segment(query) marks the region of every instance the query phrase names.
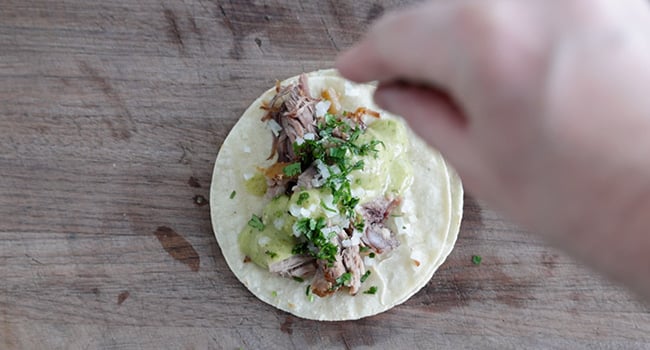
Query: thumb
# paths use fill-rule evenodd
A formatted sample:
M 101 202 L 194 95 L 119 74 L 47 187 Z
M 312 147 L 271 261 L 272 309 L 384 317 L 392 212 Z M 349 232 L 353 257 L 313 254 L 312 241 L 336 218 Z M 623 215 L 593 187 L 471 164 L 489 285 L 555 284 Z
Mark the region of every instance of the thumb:
M 375 102 L 384 109 L 404 117 L 414 131 L 430 145 L 439 150 L 444 157 L 455 169 L 463 180 L 464 186 L 470 191 L 480 194 L 481 186 L 485 179 L 485 166 L 471 140 L 468 128 L 469 123 L 462 112 L 446 94 L 437 89 L 401 84 L 380 84 L 375 94 Z
M 404 117 L 415 132 L 429 144 L 440 151 L 454 166 L 462 168 L 461 164 L 471 161 L 468 146 L 467 122 L 462 113 L 446 94 L 434 89 L 410 85 L 393 83 L 384 85 L 380 84 L 375 93 L 375 101 L 379 106 L 388 111 Z

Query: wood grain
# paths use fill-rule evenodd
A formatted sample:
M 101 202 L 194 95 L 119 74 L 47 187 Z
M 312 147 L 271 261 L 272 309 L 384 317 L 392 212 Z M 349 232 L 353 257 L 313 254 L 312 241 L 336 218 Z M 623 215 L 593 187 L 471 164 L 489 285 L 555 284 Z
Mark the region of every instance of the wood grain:
M 224 138 L 246 106 L 277 79 L 332 65 L 338 51 L 351 45 L 377 16 L 406 2 L 396 1 L 349 2 L 332 0 L 323 2 L 166 0 L 114 1 L 85 0 L 49 1 L 2 0 L 0 8 L 0 279 L 0 349 L 194 349 L 475 348 L 502 349 L 540 348 L 603 349 L 646 349 L 650 341 L 650 312 L 627 292 L 600 278 L 533 236 L 509 224 L 470 197 L 466 197 L 465 216 L 456 248 L 431 282 L 408 302 L 382 315 L 354 322 L 321 323 L 301 320 L 265 305 L 249 294 L 228 269 L 212 234 L 207 202 L 213 162 Z M 472 254 L 484 257 L 480 266 L 471 263 Z

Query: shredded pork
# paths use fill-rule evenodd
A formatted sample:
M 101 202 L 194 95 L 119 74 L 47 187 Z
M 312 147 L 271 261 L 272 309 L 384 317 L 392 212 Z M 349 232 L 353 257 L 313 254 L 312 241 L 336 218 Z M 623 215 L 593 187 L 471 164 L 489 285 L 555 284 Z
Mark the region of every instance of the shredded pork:
M 343 228 L 336 226 L 336 234 L 332 234 L 331 241 L 337 248 L 334 261 L 318 260 L 307 255 L 298 255 L 270 265 L 269 271 L 287 277 L 304 277 L 313 276 L 310 287 L 312 292 L 320 297 L 324 297 L 333 293 L 341 287 L 349 287 L 348 292 L 353 295 L 357 294 L 361 287 L 361 279 L 366 271 L 363 260 L 363 254 L 359 247 L 367 247 L 378 254 L 394 250 L 400 244 L 394 234 L 386 225 L 386 221 L 393 209 L 399 205 L 400 199 L 378 198 L 360 206 L 359 212 L 365 223 L 363 232 L 355 232 L 352 226 Z M 306 134 L 309 139 L 320 139 L 317 127 L 316 104 L 322 100 L 312 97 L 307 81 L 307 77 L 303 73 L 296 84 L 276 87 L 276 94 L 263 108 L 268 112 L 261 120 L 269 122 L 273 133 L 272 151 L 269 160 L 277 155 L 277 163 L 265 171 L 268 186 L 267 197 L 274 197 L 281 194 L 290 195 L 294 192 L 322 186 L 325 177 L 315 162 L 299 175 L 289 177 L 281 171 L 286 165 L 301 161 L 294 151 L 294 143 L 304 142 Z M 347 114 L 344 120 L 352 129 L 359 127 L 364 131 L 366 127 L 361 117 L 366 114 L 379 118 L 379 113 L 359 107 L 355 112 Z M 332 136 L 347 141 L 351 136 L 342 130 L 349 130 L 337 127 L 332 132 Z M 340 108 L 335 92 L 331 89 L 323 95 L 326 99 Z
M 378 253 L 382 253 L 390 251 L 398 247 L 400 243 L 396 238 L 394 233 L 386 226 L 386 221 L 392 210 L 399 205 L 401 199 L 394 199 L 378 198 L 361 206 L 361 210 L 365 223 L 364 233 L 361 239 L 368 246 Z

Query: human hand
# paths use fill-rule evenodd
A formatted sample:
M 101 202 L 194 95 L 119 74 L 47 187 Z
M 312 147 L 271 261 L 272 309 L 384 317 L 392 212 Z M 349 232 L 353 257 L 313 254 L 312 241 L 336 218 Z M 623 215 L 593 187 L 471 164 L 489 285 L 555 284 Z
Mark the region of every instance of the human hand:
M 338 59 L 337 66 L 343 76 L 356 81 L 379 80 L 375 99 L 379 105 L 406 118 L 417 133 L 443 153 L 460 174 L 468 190 L 526 226 L 547 236 L 582 259 L 650 296 L 650 237 L 646 233 L 650 217 L 650 142 L 650 99 L 645 96 L 650 87 L 650 14 L 646 1 L 586 0 L 466 0 L 446 1 L 438 0 L 389 15 L 378 22 L 361 42 Z

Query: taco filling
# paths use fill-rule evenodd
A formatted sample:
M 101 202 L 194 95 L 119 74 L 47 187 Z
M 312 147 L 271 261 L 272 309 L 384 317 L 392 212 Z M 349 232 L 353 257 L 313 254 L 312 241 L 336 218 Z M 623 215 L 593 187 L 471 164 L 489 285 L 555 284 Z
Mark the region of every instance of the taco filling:
M 338 92 L 331 88 L 326 88 L 316 97 L 311 95 L 306 76 L 302 75 L 297 82 L 283 86 L 277 84 L 274 97 L 262 104 L 265 114 L 262 118 L 273 136 L 269 158 L 276 161 L 246 180 L 246 190 L 269 201 L 260 213 L 251 213 L 250 220 L 238 237 L 238 243 L 246 259 L 275 274 L 301 281 L 310 280 L 306 293 L 324 297 L 343 289 L 353 296 L 360 292 L 374 294 L 378 287 L 362 285 L 370 274 L 375 260 L 381 260 L 400 245 L 395 231 L 399 229 L 399 208 L 406 190 L 413 181 L 412 165 L 404 158 L 410 145 L 404 125 L 393 119 L 381 118 L 378 112 L 362 107 L 347 112 L 341 106 Z

